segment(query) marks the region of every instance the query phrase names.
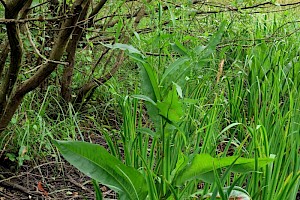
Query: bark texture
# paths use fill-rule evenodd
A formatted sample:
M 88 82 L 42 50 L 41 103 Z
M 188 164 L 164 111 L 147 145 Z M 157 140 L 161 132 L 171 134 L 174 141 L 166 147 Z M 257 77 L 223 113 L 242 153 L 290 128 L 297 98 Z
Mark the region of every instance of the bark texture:
M 1 78 L 4 69 L 5 63 L 7 59 L 10 49 L 9 47 L 9 43 L 8 41 L 4 41 L 2 45 L 0 47 L 2 50 L 0 56 L 0 76 Z
M 70 40 L 66 49 L 67 54 L 67 58 L 66 60 L 69 64 L 65 66 L 62 77 L 61 86 L 61 94 L 63 98 L 66 102 L 70 102 L 71 101 L 72 93 L 71 86 L 73 73 L 75 61 L 75 56 L 78 43 L 81 38 L 83 31 L 83 27 L 81 26 L 77 26 L 74 31 L 72 35 L 72 39 Z M 79 20 L 80 21 L 84 20 L 86 18 L 89 6 L 89 4 L 87 4 L 83 10 L 80 15 Z
M 16 81 L 21 61 L 22 51 L 20 39 L 18 34 L 18 30 L 15 23 L 9 23 L 7 29 L 13 35 L 8 34 L 11 48 L 12 52 L 10 69 L 6 79 L 2 86 L 6 90 L 2 96 L 1 100 L 5 102 L 5 104 L 0 103 L 0 133 L 5 129 L 10 121 L 25 95 L 36 88 L 54 71 L 58 64 L 50 61 L 43 64 L 34 75 L 24 82 L 12 92 L 12 88 Z M 74 29 L 82 11 L 83 11 L 86 5 L 90 3 L 90 0 L 76 0 L 73 4 L 71 12 L 73 14 L 71 18 L 66 19 L 61 28 L 61 30 L 55 40 L 54 45 L 50 54 L 49 60 L 59 61 L 62 57 L 65 51 L 66 46 Z M 17 18 L 19 12 L 26 3 L 26 1 L 19 0 L 11 1 L 7 6 L 8 10 L 6 10 L 7 16 L 5 17 L 12 17 Z M 16 64 L 18 65 L 13 65 L 12 63 Z
M 2 114 L 7 104 L 7 102 L 11 94 L 16 83 L 21 64 L 22 56 L 22 43 L 20 39 L 19 27 L 18 26 L 15 22 L 11 23 L 7 23 L 6 26 L 8 39 L 11 50 L 13 53 L 10 54 L 10 65 L 8 69 L 6 74 L 5 74 L 0 86 L 0 118 L 2 118 Z M 5 14 L 5 18 L 8 19 L 17 19 L 19 13 L 23 7 L 27 2 L 28 1 L 17 0 L 13 0 L 6 3 Z

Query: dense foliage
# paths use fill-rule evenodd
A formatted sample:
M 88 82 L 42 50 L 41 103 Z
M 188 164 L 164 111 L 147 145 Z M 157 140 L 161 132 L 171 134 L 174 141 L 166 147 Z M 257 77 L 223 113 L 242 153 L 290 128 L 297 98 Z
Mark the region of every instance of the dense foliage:
M 0 61 L 0 156 L 17 162 L 20 167 L 25 161 L 51 154 L 58 159 L 56 146 L 68 161 L 93 179 L 97 190 L 97 183 L 105 184 L 115 190 L 121 199 L 199 199 L 231 198 L 241 195 L 245 198 L 273 200 L 289 199 L 294 200 L 299 189 L 300 171 L 300 93 L 299 21 L 297 17 L 300 1 L 229 1 L 225 2 L 203 1 L 127 1 L 123 0 L 111 1 L 105 0 L 97 1 L 85 0 L 63 1 L 15 0 L 9 1 L 1 0 L 0 13 L 1 54 Z M 91 141 L 90 134 L 101 134 L 106 143 L 106 148 L 73 140 Z M 99 198 L 102 191 L 96 190 Z M 60 140 L 72 140 L 67 143 Z

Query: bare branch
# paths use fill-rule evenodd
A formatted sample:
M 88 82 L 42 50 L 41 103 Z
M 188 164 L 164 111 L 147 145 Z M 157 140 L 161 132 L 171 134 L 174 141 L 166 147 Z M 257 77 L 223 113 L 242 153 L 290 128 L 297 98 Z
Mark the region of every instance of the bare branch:
M 32 45 L 33 48 L 36 54 L 41 58 L 47 62 L 49 62 L 57 64 L 68 65 L 68 63 L 66 62 L 57 61 L 48 59 L 43 55 L 41 54 L 35 45 L 34 41 L 32 39 L 31 34 L 28 27 L 27 22 L 24 27 L 25 27 L 25 30 L 31 45 Z
M 108 0 L 101 0 L 92 11 L 90 15 L 89 16 L 89 17 L 92 21 L 93 17 L 95 17 L 98 13 L 103 7 L 107 1 Z
M 53 21 L 52 22 L 61 20 L 65 20 L 65 19 L 73 17 L 73 15 L 69 15 L 71 14 L 68 15 L 64 15 L 56 17 L 50 18 L 45 18 L 41 16 L 37 18 L 18 19 L 0 19 L 0 24 L 16 23 L 20 23 L 35 22 L 49 22 Z
M 244 10 L 250 10 L 259 8 L 262 9 L 266 8 L 267 5 L 272 6 L 289 7 L 299 5 L 300 5 L 300 1 L 298 2 L 283 4 L 276 4 L 269 1 L 267 2 L 265 2 L 257 4 L 251 6 L 247 6 L 239 8 L 235 7 L 228 6 L 224 6 L 223 9 L 206 11 L 197 11 L 196 14 L 212 14 L 226 12 L 230 12 L 234 11 L 238 12 Z M 251 12 L 248 14 L 257 13 L 265 13 L 265 11 L 253 11 L 255 12 Z M 210 5 L 206 3 L 208 6 L 212 6 Z M 197 2 L 199 1 L 194 1 Z M 219 7 L 218 5 L 217 7 Z
M 22 43 L 20 39 L 19 30 L 18 26 L 14 23 L 6 24 L 8 38 L 10 47 L 12 52 L 14 52 L 10 54 L 10 65 L 1 85 L 0 86 L 0 114 L 1 112 L 2 113 L 5 108 L 7 104 L 7 102 L 12 92 L 16 82 L 20 68 L 22 57 Z M 25 1 L 21 0 L 13 0 L 8 2 L 5 12 L 5 15 L 6 19 L 15 19 L 17 18 L 19 13 L 22 8 L 27 2 L 28 0 Z M 1 114 L 0 115 L 0 118 L 2 118 Z
M 56 68 L 57 64 L 52 62 L 47 62 L 43 64 L 33 76 L 21 84 L 9 98 L 5 108 L 2 116 L 0 116 L 0 134 L 8 124 L 21 102 L 24 96 L 29 92 L 33 90 L 41 84 Z M 72 33 L 74 29 L 72 28 L 67 28 L 62 30 L 61 30 L 55 42 L 54 46 L 51 51 L 49 59 L 52 60 L 59 61 L 64 53 L 66 46 Z M 63 27 L 72 27 L 76 25 L 79 16 L 83 8 L 86 4 L 90 2 L 90 0 L 78 0 L 73 3 L 72 13 L 73 11 L 74 17 L 67 19 L 63 25 Z
M 83 8 L 90 0 L 77 0 L 74 4 L 73 6 L 74 14 L 76 14 L 74 17 L 67 19 L 62 28 L 55 42 L 55 44 L 51 51 L 49 59 L 52 60 L 59 61 L 61 58 L 65 50 L 67 44 L 72 33 L 74 29 L 75 28 L 64 28 L 67 27 L 76 27 L 76 24 L 78 20 L 79 15 Z M 41 82 L 41 81 L 46 79 L 55 69 L 57 65 L 57 64 L 52 62 L 48 62 L 43 65 L 42 66 L 33 76 L 22 84 L 19 89 L 21 93 L 25 94 L 30 91 L 36 88 Z
M 117 71 L 120 67 L 124 60 L 124 51 L 122 51 L 116 59 L 117 61 L 110 70 L 110 71 L 100 78 L 94 79 L 92 81 L 85 84 L 81 87 L 75 100 L 75 103 L 86 103 L 92 96 L 96 88 L 104 83 L 110 79 Z M 135 29 L 141 20 L 146 14 L 144 5 L 142 5 L 140 9 L 135 13 L 132 15 L 136 16 L 134 22 Z M 130 39 L 125 35 L 124 31 L 122 35 L 124 39 L 123 43 L 127 43 Z M 107 50 L 102 53 L 101 57 L 98 61 L 94 67 L 96 67 L 96 65 L 100 63 L 101 58 L 109 51 Z M 110 61 L 110 57 L 105 64 L 105 66 L 107 66 L 109 61 Z M 149 3 L 152 0 L 148 0 Z
M 109 73 L 108 73 L 102 77 L 97 79 L 92 79 L 94 80 L 84 85 L 79 91 L 76 99 L 76 103 L 80 103 L 83 102 L 84 99 L 87 94 L 95 89 L 99 86 L 103 84 L 111 78 L 117 71 L 121 64 L 124 60 L 124 51 L 122 51 L 117 58 L 118 62 L 116 62 L 112 68 Z M 90 94 L 90 96 L 86 98 L 86 102 L 91 96 Z M 89 93 L 92 94 L 93 92 Z
M 63 72 L 61 84 L 61 94 L 63 98 L 67 103 L 71 100 L 71 96 L 72 92 L 71 87 L 73 72 L 74 67 L 75 63 L 75 56 L 78 43 L 82 36 L 83 32 L 83 27 L 79 26 L 77 26 L 74 31 L 66 49 L 67 54 L 67 58 L 66 58 L 69 65 L 65 66 Z M 81 13 L 79 19 L 79 21 L 83 21 L 86 17 L 88 12 L 89 6 L 89 4 L 87 4 Z

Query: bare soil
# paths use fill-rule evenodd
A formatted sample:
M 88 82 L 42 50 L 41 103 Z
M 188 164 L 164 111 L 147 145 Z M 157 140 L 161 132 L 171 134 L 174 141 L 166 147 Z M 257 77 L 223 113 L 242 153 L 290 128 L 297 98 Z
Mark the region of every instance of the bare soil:
M 83 174 L 61 158 L 48 156 L 38 163 L 34 163 L 33 161 L 26 162 L 23 166 L 18 169 L 16 169 L 17 164 L 9 161 L 9 159 L 4 157 L 0 158 L 0 200 L 13 200 L 32 199 L 36 200 L 51 199 L 95 199 L 94 188 L 91 179 Z M 105 186 L 100 186 L 105 199 L 117 199 L 117 198 L 114 192 Z M 97 134 L 92 134 L 89 138 L 93 143 L 97 143 L 106 147 L 106 145 L 101 136 Z

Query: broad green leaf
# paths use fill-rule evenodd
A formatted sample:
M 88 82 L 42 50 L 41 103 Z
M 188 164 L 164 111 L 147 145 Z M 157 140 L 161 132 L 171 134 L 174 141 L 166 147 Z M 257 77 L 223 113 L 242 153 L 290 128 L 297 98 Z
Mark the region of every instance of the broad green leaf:
M 142 84 L 142 91 L 145 92 L 145 95 L 150 97 L 152 100 L 156 101 L 160 99 L 160 95 L 158 86 L 157 77 L 156 73 L 155 73 L 153 68 L 147 63 L 143 63 L 142 66 L 144 70 L 141 69 L 141 77 L 144 84 Z
M 138 132 L 146 134 L 152 136 L 154 138 L 158 138 L 159 136 L 160 135 L 156 132 L 153 132 L 151 129 L 147 128 L 138 128 L 137 131 Z
M 166 98 L 161 102 L 157 102 L 157 107 L 159 110 L 159 114 L 160 114 L 171 121 L 176 122 L 180 121 L 180 119 L 183 115 L 182 103 L 179 100 L 177 93 L 176 87 L 177 86 L 173 85 L 173 89 L 170 91 L 169 92 Z
M 139 41 L 141 41 L 139 34 L 135 31 L 133 32 L 136 37 L 138 40 Z
M 233 123 L 224 128 L 218 135 L 217 138 L 219 137 L 224 133 L 230 129 L 235 126 L 241 125 L 243 123 L 241 123 L 235 122 L 237 123 Z
M 133 98 L 134 96 L 134 98 L 146 101 L 154 105 L 156 105 L 156 104 L 150 97 L 143 95 L 132 95 Z
M 182 89 L 178 84 L 174 83 L 173 83 L 176 87 L 177 92 L 180 98 L 183 98 L 183 94 Z
M 145 179 L 144 179 L 143 175 L 133 168 L 125 165 L 119 160 L 107 152 L 105 148 L 104 148 L 99 145 L 84 142 L 62 141 L 53 141 L 55 145 L 60 151 L 64 158 L 82 172 L 93 179 L 109 187 L 119 193 L 120 199 L 127 200 L 145 200 L 148 192 Z
M 173 42 L 175 43 L 171 43 L 171 46 L 173 50 L 183 56 L 187 56 L 189 55 L 189 51 L 181 44 L 177 41 Z
M 183 170 L 188 163 L 188 157 L 181 152 L 180 152 L 178 156 L 178 160 L 176 164 L 175 168 L 171 173 L 172 180 L 175 176 L 177 174 L 182 170 Z
M 203 58 L 206 58 L 212 54 L 215 51 L 216 47 L 219 43 L 225 30 L 226 25 L 227 24 L 223 21 L 220 26 L 217 32 L 211 37 L 209 42 L 207 46 L 204 48 L 203 46 L 199 46 L 194 49 L 196 55 L 200 55 L 202 59 Z
M 180 58 L 178 59 L 168 67 L 164 73 L 161 78 L 161 84 L 163 84 L 165 80 L 170 80 L 167 82 L 171 83 L 172 81 L 176 82 L 176 80 L 174 80 L 180 78 L 176 75 L 179 74 L 180 74 L 181 71 L 185 71 L 188 66 L 185 65 L 188 60 L 189 62 L 190 58 L 185 56 L 185 57 Z M 164 85 L 167 87 L 168 87 L 168 85 Z
M 172 23 L 175 29 L 176 23 L 176 18 L 173 12 L 172 13 L 172 8 L 171 10 L 169 6 L 166 2 L 166 4 L 168 8 L 169 13 L 170 11 L 170 15 L 172 22 Z
M 101 43 L 102 45 L 112 49 L 115 49 L 128 50 L 129 53 L 135 53 L 141 55 L 143 58 L 144 56 L 139 50 L 135 48 L 131 45 L 124 44 L 118 43 L 112 44 L 114 45 Z
M 154 101 L 155 103 L 160 97 L 159 89 L 158 87 L 157 76 L 154 70 L 149 64 L 146 59 L 145 59 L 139 55 L 134 54 L 130 54 L 128 55 L 134 59 L 134 60 L 138 61 L 137 65 L 138 65 L 140 69 L 141 87 L 141 88 L 143 95 L 148 97 Z
M 177 186 L 179 186 L 190 180 L 199 179 L 209 182 L 212 182 L 214 179 L 214 171 L 222 168 L 231 166 L 231 171 L 236 172 L 243 173 L 250 172 L 255 170 L 255 159 L 242 158 L 242 157 L 239 158 L 235 156 L 220 158 L 214 158 L 207 154 L 199 154 L 195 156 L 190 165 L 186 166 L 177 177 L 175 182 Z M 273 158 L 258 158 L 258 167 L 260 168 L 264 166 L 273 161 Z
M 194 52 L 198 55 L 203 51 L 205 50 L 207 46 L 200 45 L 194 48 Z
M 142 94 L 149 97 L 151 99 L 156 103 L 157 101 L 157 95 L 160 95 L 159 92 L 158 86 L 156 80 L 156 76 L 152 70 L 148 63 L 138 63 L 139 69 L 140 67 L 141 88 Z M 145 105 L 146 103 L 147 112 L 150 118 L 153 122 L 156 128 L 156 132 L 159 132 L 160 124 L 160 119 L 159 112 L 157 107 L 151 103 L 146 102 Z
M 229 196 L 229 200 L 251 200 L 251 198 L 248 192 L 242 188 L 240 187 L 234 186 L 234 189 L 230 192 Z M 204 195 L 203 198 L 206 199 L 211 199 L 211 198 L 213 195 L 213 193 L 211 193 Z M 229 187 L 226 187 L 222 189 L 224 190 L 222 191 L 226 192 L 227 192 L 227 191 Z M 217 194 L 216 198 L 218 199 L 222 199 L 221 198 L 220 194 Z
M 140 62 L 141 63 L 146 63 L 145 57 L 144 59 L 143 56 L 139 55 L 140 54 L 129 53 L 128 56 L 132 58 L 136 61 Z

